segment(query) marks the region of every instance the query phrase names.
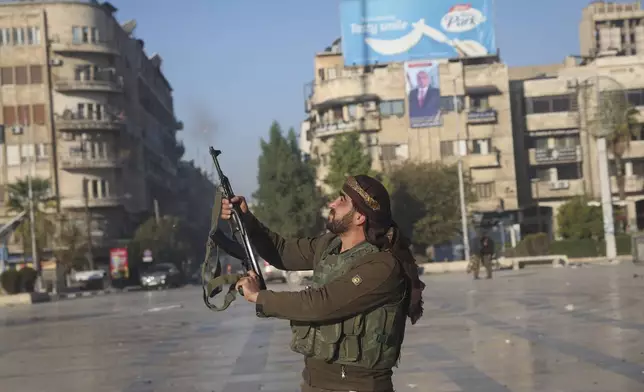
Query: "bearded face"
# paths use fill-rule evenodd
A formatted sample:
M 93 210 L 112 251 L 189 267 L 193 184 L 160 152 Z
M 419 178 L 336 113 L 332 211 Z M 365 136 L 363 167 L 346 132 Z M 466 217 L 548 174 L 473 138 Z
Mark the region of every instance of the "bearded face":
M 355 211 L 353 208 L 342 216 L 340 217 L 336 216 L 336 210 L 332 208 L 329 213 L 329 216 L 326 224 L 326 228 L 333 234 L 340 235 L 346 233 L 350 229 Z

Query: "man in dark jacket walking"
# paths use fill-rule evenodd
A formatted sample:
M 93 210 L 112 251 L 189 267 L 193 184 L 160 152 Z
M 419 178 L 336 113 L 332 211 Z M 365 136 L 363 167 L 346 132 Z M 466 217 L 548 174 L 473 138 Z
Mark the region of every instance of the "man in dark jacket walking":
M 493 240 L 485 234 L 480 238 L 478 245 L 477 246 L 473 268 L 474 279 L 479 279 L 479 272 L 482 263 L 485 268 L 487 273 L 487 279 L 492 279 L 492 259 L 495 252 L 495 244 Z

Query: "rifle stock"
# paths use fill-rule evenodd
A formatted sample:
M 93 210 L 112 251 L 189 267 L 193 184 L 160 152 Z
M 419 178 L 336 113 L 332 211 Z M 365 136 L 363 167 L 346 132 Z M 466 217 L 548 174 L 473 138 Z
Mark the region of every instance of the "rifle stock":
M 242 264 L 246 271 L 252 271 L 259 277 L 260 287 L 262 290 L 266 290 L 266 284 L 258 261 L 253 251 L 252 245 L 242 218 L 243 213 L 239 204 L 234 204 L 231 218 L 229 221 L 235 241 L 230 241 L 225 247 L 230 255 L 241 260 Z M 220 185 L 223 198 L 230 200 L 235 196 L 229 180 L 222 170 L 217 157 L 223 153 L 219 150 L 215 150 L 211 145 L 209 151 L 214 163 L 220 181 Z M 240 294 L 243 294 L 240 287 Z

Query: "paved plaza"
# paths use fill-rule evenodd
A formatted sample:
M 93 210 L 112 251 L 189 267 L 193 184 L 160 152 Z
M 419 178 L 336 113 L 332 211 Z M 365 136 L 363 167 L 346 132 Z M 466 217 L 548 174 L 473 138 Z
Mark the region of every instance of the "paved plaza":
M 644 268 L 627 263 L 617 266 L 593 266 L 578 268 L 531 268 L 497 273 L 494 280 L 473 281 L 465 274 L 426 276 L 425 315 L 416 326 L 408 328 L 402 360 L 394 379 L 397 392 L 496 391 L 583 392 L 644 391 Z M 259 391 L 298 392 L 303 359 L 288 350 L 289 332 L 287 321 L 258 319 L 251 304 L 239 299 L 226 313 L 211 312 L 202 304 L 200 288 L 188 287 L 177 290 L 128 293 L 20 307 L 0 309 L 0 391 L 124 391 L 128 392 L 167 391 L 246 392 Z M 287 290 L 287 286 L 277 284 L 274 289 Z

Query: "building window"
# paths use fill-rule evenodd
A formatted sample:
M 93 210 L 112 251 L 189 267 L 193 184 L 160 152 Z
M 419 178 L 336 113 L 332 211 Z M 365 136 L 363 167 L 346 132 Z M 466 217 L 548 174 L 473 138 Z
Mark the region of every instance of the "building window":
M 78 81 L 83 81 L 90 80 L 90 69 L 91 69 L 89 65 L 79 65 L 77 66 L 76 66 L 74 71 L 75 75 L 75 80 Z
M 580 144 L 579 137 L 557 137 L 559 138 L 554 138 L 555 149 L 556 148 L 560 148 L 575 147 L 579 145 Z
M 489 96 L 485 95 L 473 95 L 471 96 L 470 97 L 470 106 L 471 110 L 486 110 L 490 108 L 489 101 Z
M 81 43 L 82 43 L 82 32 L 81 27 L 75 26 L 73 26 L 72 29 L 72 42 L 76 44 Z
M 397 159 L 396 154 L 396 150 L 397 146 L 395 145 L 384 145 L 382 146 L 381 147 L 381 158 L 386 161 L 389 161 Z
M 355 104 L 351 104 L 347 106 L 348 110 L 349 119 L 351 120 L 355 120 L 357 117 L 357 105 Z
M 17 66 L 19 67 L 15 67 L 15 84 L 18 85 L 24 85 L 28 84 L 28 71 L 26 66 Z
M 474 139 L 473 142 L 473 154 L 476 154 L 487 155 L 491 153 L 491 139 L 487 138 L 489 139 Z
M 441 155 L 443 157 L 457 156 L 459 155 L 463 156 L 467 155 L 467 140 L 461 140 L 459 141 L 441 141 L 440 145 Z
M 32 27 L 28 27 L 27 30 L 27 43 L 30 45 L 39 45 L 41 42 L 40 32 L 40 28 L 36 26 Z
M 3 67 L 1 68 L 0 69 L 0 81 L 1 85 L 10 85 L 14 84 L 13 79 L 14 81 L 13 74 L 13 68 L 9 67 Z
M 489 182 L 487 183 L 479 183 L 474 185 L 475 191 L 476 194 L 478 198 L 482 200 L 486 199 L 490 199 L 494 197 L 495 196 L 494 187 L 494 182 Z
M 43 69 L 41 65 L 31 65 L 30 68 L 30 80 L 31 84 L 42 84 L 43 82 Z
M 12 31 L 13 45 L 24 45 L 25 41 L 25 32 L 23 28 L 13 28 Z
M 334 107 L 332 110 L 333 118 L 333 122 L 335 123 L 343 121 L 343 108 L 341 107 Z
M 644 105 L 644 89 L 634 89 L 632 90 L 628 90 L 627 93 L 627 98 L 629 103 L 633 106 L 640 106 Z
M 396 116 L 400 116 L 404 115 L 405 111 L 404 106 L 404 100 L 391 100 L 389 101 L 384 101 L 380 102 L 380 111 L 381 115 L 385 117 L 394 115 Z
M 43 125 L 45 125 L 46 121 L 45 108 L 44 104 L 37 104 L 32 106 L 34 124 Z
M 577 106 L 577 100 L 576 95 L 572 94 L 568 95 L 534 97 L 526 98 L 526 102 L 527 114 L 551 113 L 558 112 L 567 112 L 576 110 Z
M 450 157 L 455 155 L 454 152 L 453 141 L 441 141 L 440 144 L 440 149 L 441 157 Z
M 94 27 L 93 26 L 91 30 L 92 34 L 92 42 L 95 43 L 99 43 L 100 41 L 100 37 L 98 28 Z
M 557 180 L 572 180 L 581 178 L 581 169 L 578 164 L 567 164 L 563 165 L 556 165 L 557 175 Z
M 9 126 L 17 125 L 16 107 L 12 106 L 4 106 L 3 109 L 3 113 L 4 125 L 11 125 Z
M 17 107 L 18 111 L 18 121 L 19 125 L 30 125 L 31 123 L 30 108 L 28 105 L 20 105 Z
M 11 41 L 11 32 L 9 28 L 0 28 L 0 46 L 5 46 L 10 45 Z
M 455 111 L 455 107 L 454 96 L 441 96 L 440 99 L 441 112 L 451 112 Z M 458 106 L 459 112 L 464 107 L 465 97 L 463 96 L 456 96 L 456 105 Z

